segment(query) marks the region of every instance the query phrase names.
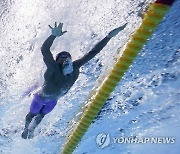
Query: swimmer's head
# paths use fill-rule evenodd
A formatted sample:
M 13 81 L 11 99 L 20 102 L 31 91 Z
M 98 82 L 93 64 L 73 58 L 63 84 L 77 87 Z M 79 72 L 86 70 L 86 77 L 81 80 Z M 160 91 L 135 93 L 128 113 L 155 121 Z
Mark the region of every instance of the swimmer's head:
M 57 62 L 61 64 L 65 62 L 63 61 L 66 61 L 68 59 L 72 59 L 70 53 L 65 51 L 63 51 L 59 53 L 56 55 L 56 62 Z

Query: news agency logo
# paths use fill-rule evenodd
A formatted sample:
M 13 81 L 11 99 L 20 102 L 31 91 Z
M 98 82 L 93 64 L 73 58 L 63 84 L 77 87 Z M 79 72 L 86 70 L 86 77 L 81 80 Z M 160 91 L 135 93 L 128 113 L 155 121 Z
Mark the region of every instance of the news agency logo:
M 129 137 L 125 136 L 117 137 L 113 137 L 111 138 L 109 134 L 110 133 L 102 133 L 98 134 L 96 138 L 96 142 L 99 148 L 104 148 L 111 144 L 109 143 L 116 144 L 148 144 L 146 143 L 155 144 L 171 144 L 175 143 L 175 137 L 147 137 L 133 136 L 135 137 L 131 136 Z
M 96 138 L 96 142 L 99 147 L 99 148 L 103 148 L 107 147 L 110 143 L 111 141 L 109 133 L 101 133 L 99 134 L 98 134 Z

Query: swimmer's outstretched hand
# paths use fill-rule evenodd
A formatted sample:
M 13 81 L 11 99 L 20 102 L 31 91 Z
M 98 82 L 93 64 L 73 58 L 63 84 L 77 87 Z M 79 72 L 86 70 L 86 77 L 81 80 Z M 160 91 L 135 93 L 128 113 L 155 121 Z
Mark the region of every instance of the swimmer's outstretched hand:
M 125 24 L 124 25 L 119 27 L 115 29 L 110 32 L 109 33 L 107 36 L 109 38 L 115 37 L 116 35 L 126 27 L 127 23 Z
M 55 24 L 54 28 L 49 25 L 50 29 L 51 27 L 52 35 L 57 37 L 61 36 L 67 32 L 68 31 L 64 31 L 62 32 L 63 23 L 59 23 L 58 27 L 57 25 L 57 22 L 55 22 Z

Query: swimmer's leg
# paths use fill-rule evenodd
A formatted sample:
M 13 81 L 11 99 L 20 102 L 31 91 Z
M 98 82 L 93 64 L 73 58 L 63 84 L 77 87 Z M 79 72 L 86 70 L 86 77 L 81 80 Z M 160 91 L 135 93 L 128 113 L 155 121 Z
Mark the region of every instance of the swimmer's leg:
M 26 115 L 25 122 L 25 127 L 23 132 L 21 136 L 22 138 L 27 139 L 28 131 L 29 124 L 30 124 L 32 120 L 35 115 L 30 112 Z
M 43 106 L 39 112 L 39 113 L 35 118 L 35 119 L 29 129 L 28 139 L 32 139 L 34 136 L 34 131 L 35 129 L 40 123 L 46 114 L 50 113 L 54 108 L 56 106 L 57 102 L 56 100 L 51 100 L 46 102 L 47 104 Z
M 41 113 L 39 113 L 35 118 L 30 128 L 29 127 L 28 139 L 32 139 L 34 136 L 34 131 L 35 129 L 40 123 L 44 117 L 45 115 Z
M 27 115 L 25 121 L 25 127 L 23 132 L 21 136 L 22 138 L 27 139 L 28 133 L 28 128 L 33 118 L 41 112 L 39 111 L 43 108 L 43 104 L 41 102 L 41 100 L 40 100 L 38 95 L 37 94 L 35 95 L 30 107 L 30 111 Z

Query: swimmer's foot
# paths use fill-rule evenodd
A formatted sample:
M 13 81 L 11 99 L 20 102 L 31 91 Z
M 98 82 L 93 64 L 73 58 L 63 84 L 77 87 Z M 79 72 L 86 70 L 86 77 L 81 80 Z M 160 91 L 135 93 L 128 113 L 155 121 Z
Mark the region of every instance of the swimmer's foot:
M 28 137 L 28 139 L 30 139 L 34 138 L 34 130 L 29 130 Z
M 27 139 L 28 133 L 28 129 L 24 129 L 23 134 L 22 132 L 21 136 L 23 139 Z

